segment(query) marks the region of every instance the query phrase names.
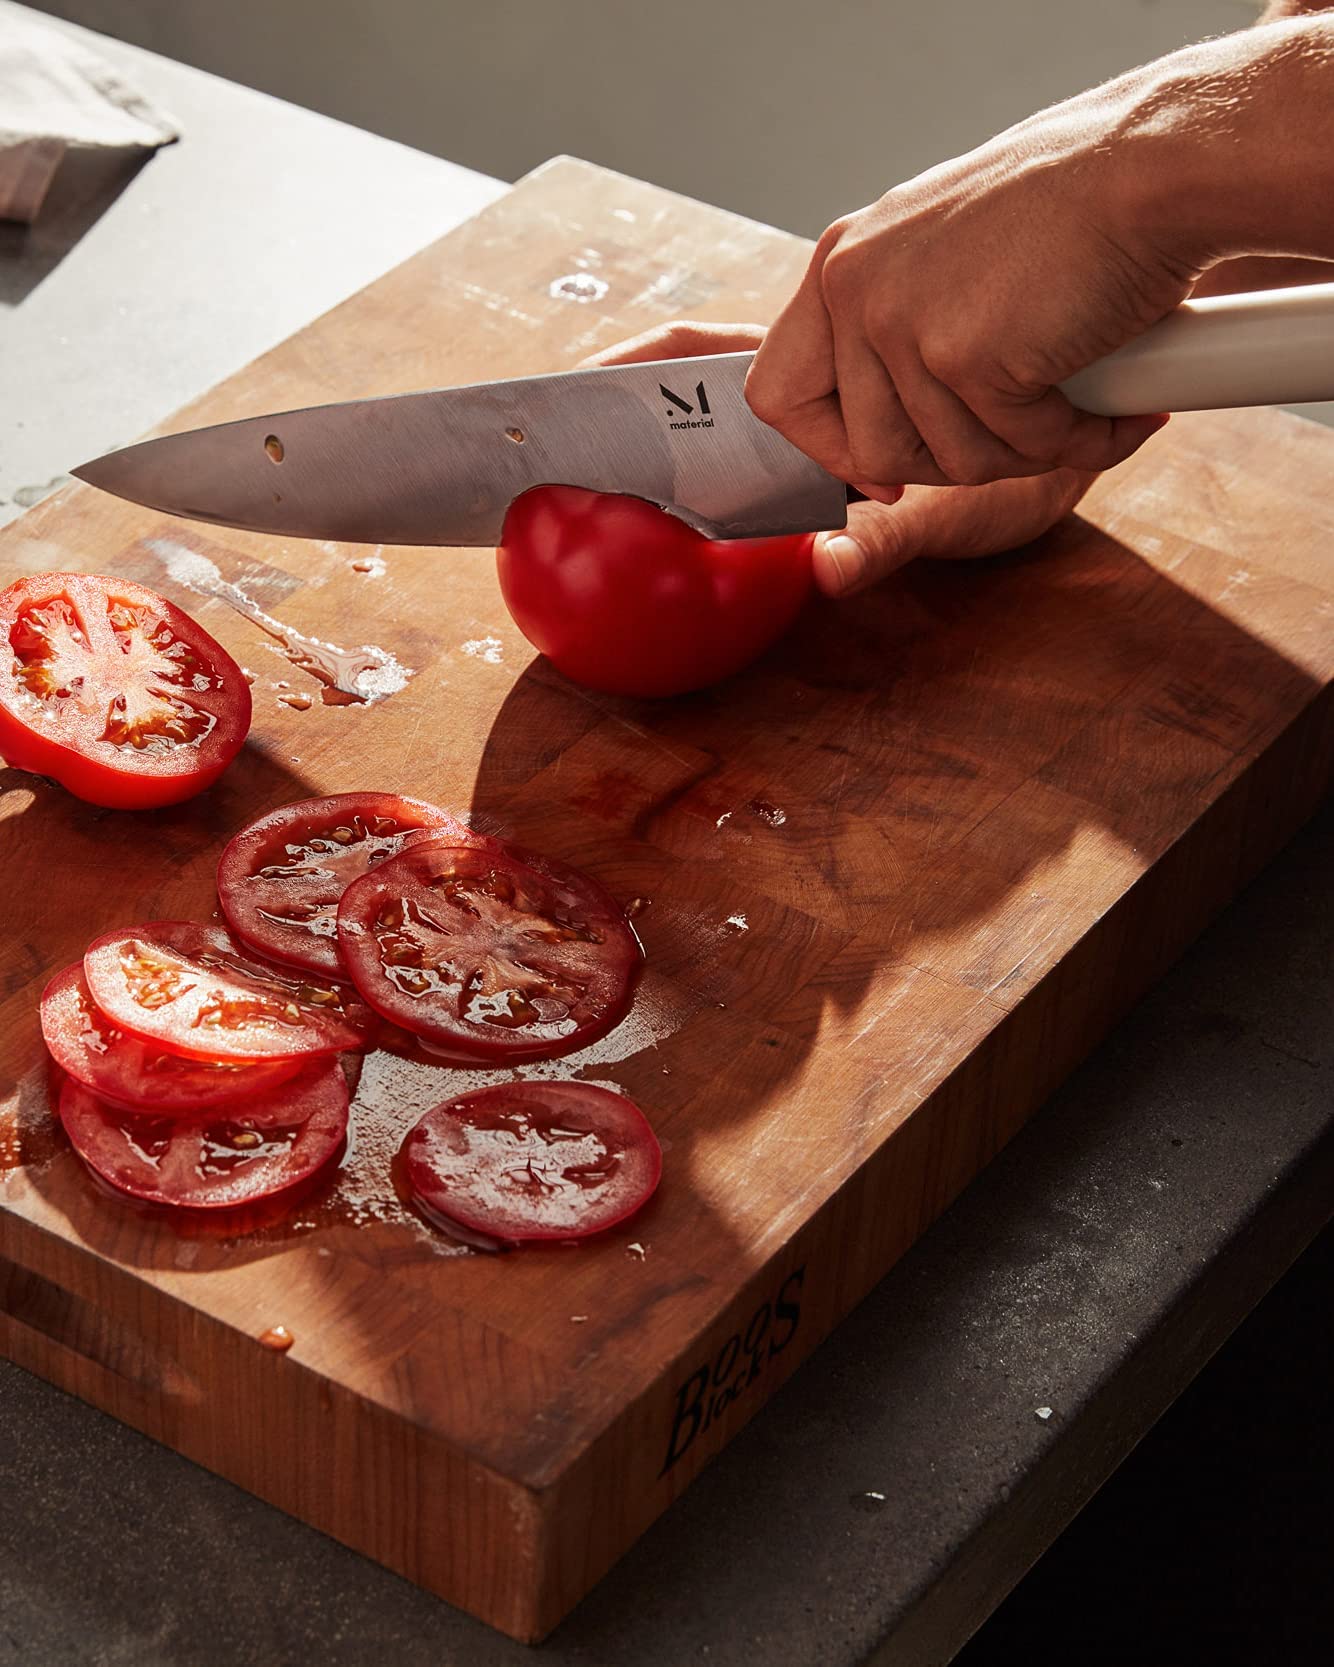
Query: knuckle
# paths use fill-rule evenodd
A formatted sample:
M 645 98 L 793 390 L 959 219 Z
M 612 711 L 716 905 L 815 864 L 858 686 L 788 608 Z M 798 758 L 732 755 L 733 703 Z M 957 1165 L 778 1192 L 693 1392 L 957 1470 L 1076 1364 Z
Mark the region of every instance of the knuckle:
M 847 292 L 848 286 L 846 280 L 849 275 L 845 272 L 846 260 L 843 254 L 836 250 L 825 259 L 820 269 L 820 290 L 827 306 L 836 306 Z
M 659 328 L 650 339 L 662 347 L 669 358 L 687 356 L 708 333 L 706 327 L 692 320 L 677 320 Z
M 945 463 L 940 463 L 938 458 L 938 465 L 950 483 L 957 486 L 977 486 L 989 483 L 997 477 L 990 468 L 961 459 L 951 460 Z
M 825 257 L 844 240 L 852 226 L 854 217 L 850 215 L 844 215 L 831 222 L 818 239 L 816 249 L 817 256 Z
M 760 421 L 779 428 L 787 406 L 781 390 L 773 385 L 772 381 L 757 364 L 747 376 L 744 386 L 744 397 L 751 411 Z
M 956 389 L 963 385 L 976 370 L 976 357 L 957 336 L 934 335 L 923 338 L 918 345 L 919 354 L 925 368 L 931 376 L 948 387 Z
M 820 275 L 822 293 L 827 304 L 837 305 L 858 298 L 863 289 L 860 252 L 856 243 L 842 242 L 831 250 L 822 265 Z
M 1009 444 L 1020 457 L 1044 470 L 1050 470 L 1070 464 L 1079 447 L 1072 448 L 1069 436 L 1057 436 L 1034 423 L 1018 428 L 1008 435 Z
M 946 440 L 933 443 L 931 449 L 936 465 L 952 485 L 973 486 L 985 484 L 999 478 L 993 460 L 980 450 L 966 444 Z
M 902 286 L 881 285 L 876 287 L 865 300 L 865 320 L 868 339 L 886 361 L 891 354 L 899 355 L 915 336 L 912 306 Z
M 853 477 L 857 480 L 872 483 L 887 481 L 892 478 L 892 468 L 890 460 L 883 447 L 869 443 L 863 438 L 851 436 L 849 440 L 849 460 Z

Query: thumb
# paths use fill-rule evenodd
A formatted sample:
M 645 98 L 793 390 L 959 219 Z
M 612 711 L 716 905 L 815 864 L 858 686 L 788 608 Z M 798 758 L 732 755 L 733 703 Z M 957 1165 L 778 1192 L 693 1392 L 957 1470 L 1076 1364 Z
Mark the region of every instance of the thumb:
M 898 504 L 863 502 L 849 505 L 847 530 L 817 534 L 813 552 L 814 575 L 821 590 L 834 598 L 854 594 L 918 557 L 956 559 L 986 556 L 1030 543 L 1073 509 L 1095 477 L 1088 472 L 1060 469 L 1036 476 L 1011 478 L 976 486 L 945 487 L 909 486 Z
M 846 596 L 869 587 L 912 559 L 917 551 L 912 537 L 912 504 L 886 505 L 870 501 L 850 504 L 846 529 L 817 534 L 813 549 L 813 564 L 816 583 L 823 593 L 832 597 Z

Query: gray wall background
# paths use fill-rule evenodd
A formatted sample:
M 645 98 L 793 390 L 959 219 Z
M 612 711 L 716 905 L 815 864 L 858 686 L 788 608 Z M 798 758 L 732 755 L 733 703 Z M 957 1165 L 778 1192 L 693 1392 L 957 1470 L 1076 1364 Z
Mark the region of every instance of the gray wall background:
M 342 0 L 37 0 L 41 8 L 510 181 L 559 151 L 572 153 L 795 231 L 814 236 L 836 215 L 877 197 L 888 185 L 969 147 L 1033 110 L 1191 40 L 1247 25 L 1260 12 L 1259 0 L 820 0 Z M 356 236 L 356 202 L 348 202 L 348 236 Z

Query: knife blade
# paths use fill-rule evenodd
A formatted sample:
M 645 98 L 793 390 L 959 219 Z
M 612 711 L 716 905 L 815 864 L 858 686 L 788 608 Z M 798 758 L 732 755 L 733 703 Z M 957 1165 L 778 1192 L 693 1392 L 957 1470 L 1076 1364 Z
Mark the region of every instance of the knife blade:
M 138 443 L 79 466 L 76 477 L 109 492 L 171 515 L 280 535 L 383 544 L 486 546 L 497 544 L 509 503 L 533 485 L 559 483 L 642 497 L 661 505 L 710 538 L 747 538 L 844 526 L 848 489 L 751 413 L 742 391 L 753 354 L 744 352 L 576 371 L 320 406 L 255 417 Z

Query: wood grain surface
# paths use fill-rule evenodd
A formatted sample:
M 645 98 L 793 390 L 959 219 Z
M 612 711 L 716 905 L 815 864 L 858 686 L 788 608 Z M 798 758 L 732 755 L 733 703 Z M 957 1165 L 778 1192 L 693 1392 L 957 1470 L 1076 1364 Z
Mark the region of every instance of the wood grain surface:
M 4 934 L 0 1016 L 0 1343 L 12 1357 L 522 1639 L 543 1636 L 856 1302 L 1320 799 L 1334 759 L 1334 434 L 1269 411 L 1180 417 L 1038 546 L 984 563 L 917 565 L 852 605 L 820 605 L 754 670 L 709 693 L 657 705 L 589 696 L 537 661 L 506 617 L 487 552 L 357 548 L 201 529 L 72 486 L 0 534 L 0 581 L 51 566 L 128 573 L 190 609 L 256 677 L 252 740 L 219 786 L 193 803 L 150 815 L 99 812 L 36 777 L 0 772 Z M 589 869 L 624 900 L 640 897 L 649 968 L 632 1016 L 559 1073 L 617 1084 L 646 1108 L 666 1148 L 664 1185 L 643 1215 L 585 1248 L 535 1247 L 499 1258 L 457 1250 L 396 1200 L 389 1163 L 407 1126 L 471 1075 L 373 1055 L 355 1102 L 353 1148 L 335 1184 L 284 1220 L 232 1238 L 152 1221 L 97 1194 L 49 1120 L 35 997 L 96 932 L 149 917 L 210 917 L 214 866 L 224 838 L 254 815 L 296 797 L 366 786 L 428 797 Z M 556 369 L 621 336 L 670 317 L 771 317 L 805 264 L 801 241 L 587 165 L 561 160 L 178 415 L 172 428 L 327 400 Z M 272 623 L 351 649 L 375 645 L 412 673 L 378 704 L 342 704 L 271 635 Z M 278 1323 L 296 1337 L 285 1355 L 256 1341 Z M 232 606 L 241 595 L 272 618 L 269 632 Z

